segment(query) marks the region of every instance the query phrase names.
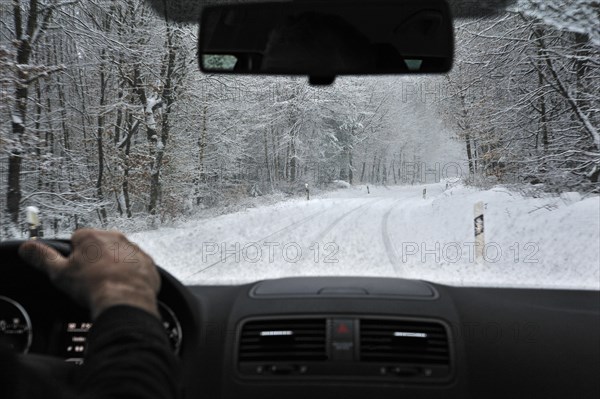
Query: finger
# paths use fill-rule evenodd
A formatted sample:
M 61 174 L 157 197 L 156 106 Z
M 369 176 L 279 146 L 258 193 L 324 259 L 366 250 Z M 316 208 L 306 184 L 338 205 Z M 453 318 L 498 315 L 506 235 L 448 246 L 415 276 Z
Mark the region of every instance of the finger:
M 78 247 L 83 243 L 89 240 L 93 239 L 97 239 L 102 232 L 101 231 L 87 228 L 80 228 L 73 233 L 71 237 L 71 242 L 74 247 Z
M 49 246 L 33 241 L 29 241 L 19 246 L 19 254 L 21 258 L 34 267 L 46 272 L 50 277 L 52 279 L 65 269 L 68 264 L 68 260 L 57 251 Z

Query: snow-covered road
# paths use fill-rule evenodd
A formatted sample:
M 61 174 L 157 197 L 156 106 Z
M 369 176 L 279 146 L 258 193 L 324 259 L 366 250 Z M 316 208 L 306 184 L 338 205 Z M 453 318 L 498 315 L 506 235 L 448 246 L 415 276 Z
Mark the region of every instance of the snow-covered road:
M 132 234 L 132 239 L 155 258 L 156 262 L 187 284 L 237 284 L 264 279 L 293 276 L 317 276 L 336 275 L 406 277 L 457 285 L 539 287 L 600 289 L 600 197 L 581 199 L 577 195 L 545 198 L 526 198 L 502 188 L 480 191 L 460 186 L 449 189 L 442 183 L 424 186 L 385 187 L 371 188 L 369 195 L 364 187 L 356 187 L 331 193 L 309 201 L 298 199 L 207 219 L 191 221 L 173 228 L 166 228 Z M 479 201 L 485 202 L 485 259 L 479 262 L 475 259 L 473 218 L 474 204 Z M 427 199 L 423 198 L 423 188 L 427 188 Z

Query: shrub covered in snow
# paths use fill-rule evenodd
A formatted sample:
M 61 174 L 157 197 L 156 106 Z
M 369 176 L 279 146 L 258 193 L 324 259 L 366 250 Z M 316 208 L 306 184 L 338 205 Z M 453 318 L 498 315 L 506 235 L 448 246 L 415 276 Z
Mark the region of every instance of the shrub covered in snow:
M 332 186 L 335 188 L 342 189 L 347 189 L 351 188 L 351 186 L 348 182 L 341 180 L 336 180 L 332 182 Z

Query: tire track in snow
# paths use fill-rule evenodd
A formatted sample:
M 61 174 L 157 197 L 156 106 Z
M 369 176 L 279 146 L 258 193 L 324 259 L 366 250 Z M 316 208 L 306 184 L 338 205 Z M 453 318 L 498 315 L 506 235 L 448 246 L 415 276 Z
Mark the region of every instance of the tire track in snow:
M 274 232 L 263 238 L 255 241 L 254 242 L 263 244 L 274 236 L 278 235 L 285 232 L 291 231 L 305 223 L 317 217 L 326 212 L 332 210 L 329 208 L 324 209 L 324 210 L 317 212 Z M 201 269 L 194 272 L 185 278 L 188 279 L 197 275 L 205 271 L 210 269 L 219 264 L 225 266 L 230 264 L 225 262 L 229 258 L 236 256 L 236 258 L 241 250 L 234 253 L 230 253 L 226 256 Z
M 346 212 L 337 218 L 328 226 L 318 234 L 311 244 L 317 242 L 315 243 L 320 243 L 324 239 L 326 235 L 330 232 L 341 222 L 347 217 L 353 213 L 363 208 L 368 207 L 372 205 L 377 202 L 381 201 L 384 198 L 380 198 L 361 205 L 350 210 Z
M 401 276 L 398 255 L 392 243 L 390 236 L 388 227 L 390 215 L 399 203 L 406 199 L 401 199 L 394 202 L 386 212 L 383 217 L 382 221 L 381 228 L 382 237 L 386 252 L 388 258 L 393 268 L 394 272 L 397 276 Z

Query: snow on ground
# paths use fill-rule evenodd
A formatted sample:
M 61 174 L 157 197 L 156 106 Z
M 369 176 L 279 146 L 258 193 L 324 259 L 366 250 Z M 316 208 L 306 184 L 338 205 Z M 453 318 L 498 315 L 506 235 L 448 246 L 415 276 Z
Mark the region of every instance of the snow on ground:
M 565 194 L 559 197 L 527 198 L 499 186 L 485 192 L 459 185 L 447 189 L 445 183 L 423 186 L 371 187 L 369 195 L 364 185 L 321 195 L 309 201 L 297 199 L 206 219 L 190 221 L 177 227 L 135 233 L 130 236 L 163 267 L 186 284 L 239 284 L 265 279 L 294 276 L 377 276 L 411 278 L 453 285 L 600 289 L 600 196 L 584 198 L 574 194 Z M 479 201 L 485 202 L 485 259 L 477 261 L 474 248 L 474 204 Z M 427 188 L 427 198 L 423 198 L 423 188 Z

